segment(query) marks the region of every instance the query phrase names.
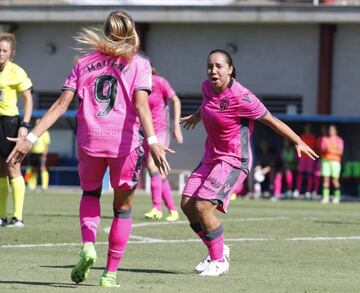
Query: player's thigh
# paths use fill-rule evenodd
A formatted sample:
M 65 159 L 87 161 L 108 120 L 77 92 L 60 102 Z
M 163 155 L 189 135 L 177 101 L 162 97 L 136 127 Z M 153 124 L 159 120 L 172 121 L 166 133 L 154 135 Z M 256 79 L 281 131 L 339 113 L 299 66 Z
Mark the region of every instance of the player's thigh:
M 95 190 L 99 189 L 102 185 L 102 180 L 106 170 L 107 165 L 106 163 L 106 159 L 101 157 L 94 157 L 87 154 L 79 147 L 78 150 L 78 170 L 80 181 L 81 188 L 88 191 Z
M 332 161 L 330 162 L 331 168 L 331 177 L 335 179 L 339 179 L 340 178 L 341 168 L 341 163 L 337 161 Z
M 143 147 L 139 147 L 126 156 L 118 158 L 111 158 L 107 159 L 108 164 L 110 168 L 110 179 L 111 185 L 114 189 L 123 190 L 133 190 L 137 186 L 139 179 L 143 163 L 144 155 Z

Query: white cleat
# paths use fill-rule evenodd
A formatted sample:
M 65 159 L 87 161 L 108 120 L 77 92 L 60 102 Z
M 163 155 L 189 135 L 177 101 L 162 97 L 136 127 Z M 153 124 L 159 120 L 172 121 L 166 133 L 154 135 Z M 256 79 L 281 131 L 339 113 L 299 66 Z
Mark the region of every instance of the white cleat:
M 195 268 L 195 270 L 199 273 L 203 272 L 207 267 L 210 264 L 211 260 L 209 255 L 207 255 Z M 230 248 L 226 245 L 224 243 L 224 253 L 223 251 L 224 257 L 228 260 L 230 260 Z
M 340 198 L 336 197 L 335 197 L 332 202 L 334 204 L 339 204 L 340 202 Z
M 210 276 L 214 277 L 226 274 L 229 270 L 229 263 L 226 257 L 224 257 L 224 261 L 223 262 L 215 261 L 215 260 L 210 262 L 209 264 L 203 272 L 198 275 L 202 276 Z
M 326 197 L 321 200 L 321 204 L 329 204 L 330 202 L 329 198 Z

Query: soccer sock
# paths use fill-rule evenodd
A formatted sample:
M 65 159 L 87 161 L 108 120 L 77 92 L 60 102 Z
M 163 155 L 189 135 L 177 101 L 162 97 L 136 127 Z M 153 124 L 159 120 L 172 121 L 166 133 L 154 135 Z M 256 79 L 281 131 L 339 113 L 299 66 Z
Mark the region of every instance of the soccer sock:
M 162 198 L 168 210 L 172 211 L 176 211 L 176 207 L 173 198 L 170 184 L 167 178 L 166 180 L 162 180 Z
M 199 237 L 204 243 L 206 245 L 205 239 L 205 235 L 204 231 L 203 231 L 200 223 L 196 223 L 192 224 L 190 222 L 190 226 L 192 229 Z
M 297 189 L 300 193 L 302 189 L 302 182 L 303 178 L 302 173 L 298 173 L 297 177 L 296 186 L 296 191 Z
M 161 203 L 161 196 L 162 190 L 161 192 L 162 186 L 162 180 L 161 175 L 157 172 L 155 173 L 150 174 L 151 180 L 151 188 L 152 200 L 153 208 L 155 208 L 159 210 L 160 211 L 162 210 Z
M 292 190 L 293 186 L 293 175 L 291 171 L 290 170 L 286 170 L 288 171 L 285 171 L 285 178 L 287 186 L 287 188 L 290 192 Z
M 339 198 L 340 200 L 341 192 L 340 188 L 336 188 L 334 191 L 334 194 L 335 198 Z
M 311 192 L 313 187 L 313 176 L 310 174 L 308 174 L 307 181 L 307 192 Z
M 323 198 L 325 199 L 329 199 L 330 193 L 330 189 L 328 187 L 324 187 L 323 190 Z
M 88 242 L 96 243 L 96 237 L 97 229 L 99 225 L 101 216 L 100 201 L 100 193 L 94 194 L 88 194 L 84 192 L 80 202 L 79 213 L 81 231 L 82 239 L 83 243 Z
M 25 182 L 23 176 L 19 176 L 10 180 L 10 184 L 12 188 L 13 199 L 14 205 L 14 215 L 18 220 L 22 220 L 24 202 L 25 192 Z
M 108 256 L 107 261 L 106 270 L 110 272 L 116 272 L 119 266 L 121 260 L 126 248 L 131 231 L 132 223 L 131 213 L 131 209 L 126 210 L 114 210 L 114 217 L 111 228 L 109 236 L 109 243 Z
M 32 172 L 29 178 L 28 183 L 28 188 L 31 190 L 35 190 L 37 185 L 37 172 Z
M 46 190 L 48 189 L 49 181 L 49 174 L 47 170 L 43 170 L 45 171 L 41 171 L 41 176 L 42 186 L 42 190 Z
M 7 214 L 7 208 L 8 190 L 8 177 L 0 177 L 0 218 L 6 218 Z
M 275 197 L 279 198 L 281 197 L 282 181 L 282 175 L 279 173 L 278 172 L 275 176 L 274 181 L 274 193 Z
M 317 193 L 319 193 L 320 183 L 320 181 L 321 177 L 319 176 L 315 176 L 314 181 L 314 186 L 313 190 Z
M 224 253 L 223 255 L 224 247 L 224 232 L 223 227 L 220 223 L 220 226 L 214 230 L 205 232 L 205 242 L 208 248 L 209 254 L 211 260 L 223 261 L 224 259 Z

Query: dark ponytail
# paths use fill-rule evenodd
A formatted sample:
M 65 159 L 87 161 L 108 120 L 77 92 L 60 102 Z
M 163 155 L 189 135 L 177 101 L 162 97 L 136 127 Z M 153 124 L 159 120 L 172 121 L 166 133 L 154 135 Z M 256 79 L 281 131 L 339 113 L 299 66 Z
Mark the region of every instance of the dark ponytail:
M 234 65 L 233 62 L 231 55 L 226 51 L 221 49 L 215 49 L 210 52 L 208 57 L 215 53 L 220 53 L 226 56 L 227 62 L 229 66 L 233 67 L 233 71 L 232 72 L 231 77 L 235 79 L 236 77 L 236 70 Z

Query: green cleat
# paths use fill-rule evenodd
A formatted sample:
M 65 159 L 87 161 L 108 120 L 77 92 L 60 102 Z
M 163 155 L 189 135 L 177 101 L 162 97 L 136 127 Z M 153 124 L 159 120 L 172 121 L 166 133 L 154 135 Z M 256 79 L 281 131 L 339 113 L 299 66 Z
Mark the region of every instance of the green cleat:
M 172 210 L 168 213 L 170 214 L 166 217 L 166 220 L 171 222 L 173 221 L 177 221 L 179 219 L 179 215 L 177 211 L 176 210 Z
M 109 272 L 105 270 L 101 276 L 100 281 L 100 286 L 104 288 L 109 288 L 120 287 L 120 284 L 116 283 L 116 272 Z
M 152 210 L 147 213 L 144 214 L 144 218 L 150 220 L 161 220 L 163 216 L 161 211 L 160 211 L 156 208 L 152 208 Z
M 79 261 L 72 270 L 71 275 L 71 280 L 76 283 L 80 283 L 87 279 L 90 270 L 94 263 L 96 262 L 97 256 L 94 245 L 93 243 L 87 242 L 89 243 L 85 243 L 80 253 L 80 259 Z

